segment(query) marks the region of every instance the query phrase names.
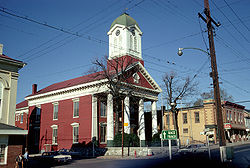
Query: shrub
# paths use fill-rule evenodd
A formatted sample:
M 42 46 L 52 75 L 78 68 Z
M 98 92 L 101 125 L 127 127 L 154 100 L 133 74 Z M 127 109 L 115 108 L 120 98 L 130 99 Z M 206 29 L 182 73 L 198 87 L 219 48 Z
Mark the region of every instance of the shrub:
M 140 143 L 138 142 L 140 141 L 138 136 L 135 134 L 130 134 L 124 133 L 124 145 L 122 146 L 126 147 L 130 146 L 131 147 L 138 147 Z M 114 141 L 114 146 L 117 147 L 121 147 L 122 145 L 122 134 L 120 133 L 116 135 L 115 134 Z

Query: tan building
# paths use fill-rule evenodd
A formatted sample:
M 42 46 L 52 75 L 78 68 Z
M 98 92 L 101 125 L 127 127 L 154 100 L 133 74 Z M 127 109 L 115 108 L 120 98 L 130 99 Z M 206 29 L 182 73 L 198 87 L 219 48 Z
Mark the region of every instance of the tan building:
M 177 109 L 179 110 L 178 115 L 179 139 L 180 139 L 181 145 L 185 145 L 193 143 L 206 143 L 206 137 L 203 132 L 206 131 L 208 135 L 210 142 L 216 143 L 218 142 L 217 131 L 216 127 L 217 127 L 216 111 L 214 101 L 211 99 L 207 100 L 204 100 L 202 106 L 189 107 Z M 237 104 L 226 101 L 222 102 L 223 116 L 223 124 L 224 122 L 226 141 L 236 141 L 243 140 L 244 135 L 246 135 L 246 131 L 244 115 L 245 107 Z M 164 112 L 164 129 L 174 129 L 172 113 L 170 112 Z

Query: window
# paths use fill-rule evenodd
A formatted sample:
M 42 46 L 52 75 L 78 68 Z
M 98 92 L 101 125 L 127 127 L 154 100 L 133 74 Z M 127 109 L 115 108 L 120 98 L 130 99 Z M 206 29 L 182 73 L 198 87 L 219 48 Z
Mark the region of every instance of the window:
M 130 35 L 130 48 L 132 51 L 133 47 L 133 37 L 134 36 Z
M 238 123 L 242 122 L 241 121 L 241 115 L 242 114 L 238 113 Z
M 40 121 L 41 111 L 41 109 L 37 107 L 36 110 L 36 121 Z
M 0 144 L 0 166 L 2 164 L 6 164 L 7 151 L 7 147 L 6 144 Z
M 183 128 L 183 133 L 188 133 L 188 128 Z
M 183 124 L 187 124 L 188 123 L 187 120 L 187 113 L 183 113 Z
M 235 123 L 237 122 L 236 113 L 234 111 L 234 115 Z
M 170 124 L 169 121 L 169 115 L 166 115 L 166 124 Z
M 79 123 L 72 123 L 71 125 L 73 128 L 73 143 L 78 143 L 79 141 Z
M 230 119 L 229 117 L 229 113 L 228 109 L 226 113 L 227 117 L 227 121 L 231 120 Z
M 23 123 L 23 113 L 21 113 L 21 118 L 20 123 Z
M 195 112 L 195 123 L 200 123 L 199 114 L 199 112 Z
M 73 100 L 73 117 L 76 118 L 74 117 L 79 117 L 79 99 L 75 100 Z
M 100 128 L 100 137 L 101 135 L 100 139 L 101 144 L 102 143 L 106 143 L 106 123 L 101 123 Z
M 135 35 L 134 40 L 134 51 L 137 51 L 137 40 Z
M 107 107 L 106 102 L 100 102 L 100 116 L 102 117 L 106 117 L 107 115 Z
M 3 97 L 3 85 L 0 81 L 0 119 L 2 116 L 2 105 L 3 99 L 2 101 Z
M 57 120 L 58 118 L 58 103 L 54 103 L 53 106 L 53 120 Z
M 58 126 L 56 125 L 52 125 L 54 126 L 51 126 L 53 130 L 52 131 L 52 144 L 57 144 L 58 142 Z
M 230 116 L 230 121 L 232 121 L 232 115 L 231 110 L 229 116 L 230 114 L 229 118 Z

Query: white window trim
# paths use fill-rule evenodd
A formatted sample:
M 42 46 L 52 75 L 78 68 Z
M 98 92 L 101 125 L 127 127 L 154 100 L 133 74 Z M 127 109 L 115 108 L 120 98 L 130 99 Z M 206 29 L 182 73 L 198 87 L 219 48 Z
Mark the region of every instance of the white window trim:
M 78 127 L 78 141 L 79 139 L 79 123 L 74 122 L 74 123 L 71 124 L 72 128 L 72 139 L 73 143 L 72 141 L 73 144 L 77 144 L 80 142 L 74 142 L 74 127 Z
M 74 103 L 77 102 L 78 102 L 78 106 L 79 104 L 79 100 L 81 99 L 77 98 L 73 98 L 75 99 L 72 99 L 73 103 L 73 118 L 79 118 L 79 106 L 78 109 L 78 116 L 74 116 Z
M 57 129 L 57 142 L 58 140 L 58 125 L 53 125 L 51 126 L 52 130 L 52 145 L 58 145 L 58 143 L 53 143 L 53 129 Z
M 55 102 L 51 104 L 53 104 L 53 121 L 58 120 L 59 106 L 59 102 Z M 58 118 L 54 119 L 54 106 L 57 105 L 58 107 L 58 108 L 57 111 L 58 109 L 57 113 L 57 117 Z
M 5 155 L 4 162 L 1 163 L 0 161 L 0 165 L 7 165 L 7 161 L 8 149 L 8 144 L 6 143 L 0 143 L 6 145 L 5 151 Z

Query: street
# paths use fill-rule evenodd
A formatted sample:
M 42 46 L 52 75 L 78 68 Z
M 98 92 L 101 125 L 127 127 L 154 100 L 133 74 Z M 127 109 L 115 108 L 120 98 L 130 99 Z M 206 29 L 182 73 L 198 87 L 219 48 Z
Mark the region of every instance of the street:
M 74 167 L 79 167 L 112 168 L 144 168 L 155 167 L 153 168 L 160 167 L 191 167 L 189 166 L 196 167 L 231 167 L 248 168 L 250 165 L 250 144 L 243 145 L 234 147 L 234 158 L 232 162 L 224 163 L 220 163 L 219 158 L 219 149 L 217 148 L 211 151 L 212 156 L 212 160 L 208 159 L 208 153 L 194 153 L 186 155 L 181 155 L 177 153 L 173 154 L 173 159 L 174 160 L 170 161 L 167 155 L 163 156 L 151 156 L 136 158 L 130 158 L 126 157 L 122 158 L 116 158 L 104 157 L 89 159 L 76 160 L 69 164 L 55 167 L 59 168 Z

